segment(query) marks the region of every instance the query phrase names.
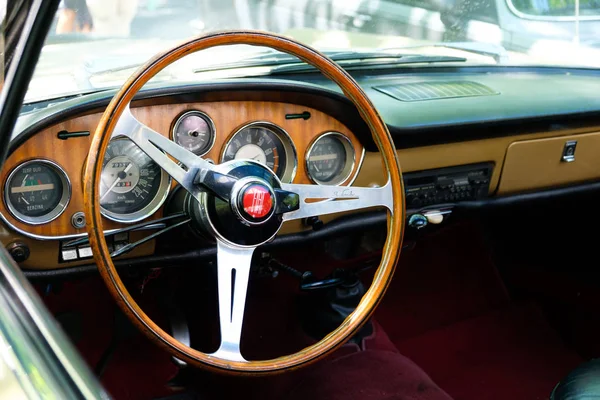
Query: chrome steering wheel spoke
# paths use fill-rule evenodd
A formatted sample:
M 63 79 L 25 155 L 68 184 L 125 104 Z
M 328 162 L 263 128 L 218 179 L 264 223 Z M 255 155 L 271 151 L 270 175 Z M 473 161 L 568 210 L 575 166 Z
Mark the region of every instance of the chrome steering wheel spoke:
M 210 355 L 231 361 L 246 361 L 240 353 L 240 343 L 246 299 L 252 256 L 255 248 L 230 245 L 217 239 L 217 268 L 219 315 L 221 338 L 221 343 L 217 351 Z
M 299 206 L 297 210 L 283 214 L 283 220 L 292 220 L 341 212 L 356 210 L 373 207 L 385 207 L 392 213 L 393 207 L 392 185 L 390 180 L 382 187 L 352 187 L 317 185 L 295 184 L 282 184 L 282 189 L 295 193 L 299 196 Z
M 124 136 L 130 139 L 196 199 L 200 200 L 201 186 L 205 187 L 218 196 L 223 198 L 223 194 L 229 194 L 228 190 L 223 190 L 223 184 L 233 184 L 234 178 L 219 173 L 218 167 L 201 158 L 162 135 L 141 122 L 134 117 L 128 106 L 115 126 L 113 137 Z M 180 163 L 173 161 L 168 155 Z
M 128 106 L 124 111 L 114 130 L 114 136 L 124 136 L 129 138 L 197 200 L 202 202 L 203 187 L 218 197 L 237 207 L 248 207 L 251 211 L 256 212 L 257 202 L 273 207 L 272 214 L 280 214 L 283 221 L 374 207 L 385 207 L 392 212 L 393 208 L 392 184 L 389 180 L 383 187 L 369 188 L 298 184 L 284 184 L 274 188 L 263 182 L 255 179 L 264 189 L 260 194 L 272 196 L 269 202 L 264 203 L 264 199 L 252 191 L 241 196 L 235 195 L 235 185 L 243 181 L 226 173 L 227 169 L 214 165 L 199 157 L 160 134 L 136 119 Z M 224 360 L 246 362 L 240 351 L 240 344 L 252 256 L 256 246 L 243 246 L 226 239 L 215 232 L 217 243 L 217 268 L 219 315 L 221 342 L 217 351 L 210 355 Z M 272 230 L 275 234 L 281 225 L 281 218 Z M 268 217 L 263 223 L 273 220 Z M 250 200 L 248 205 L 243 203 Z

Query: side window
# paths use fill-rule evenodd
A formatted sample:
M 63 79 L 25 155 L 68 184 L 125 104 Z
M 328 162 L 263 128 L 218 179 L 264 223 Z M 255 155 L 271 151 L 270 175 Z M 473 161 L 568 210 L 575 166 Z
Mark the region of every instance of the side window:
M 575 16 L 576 12 L 577 0 L 506 0 L 518 11 L 525 14 L 537 16 L 546 16 L 550 17 L 555 16 Z M 588 15 L 600 15 L 600 0 L 579 0 L 579 14 L 583 16 Z

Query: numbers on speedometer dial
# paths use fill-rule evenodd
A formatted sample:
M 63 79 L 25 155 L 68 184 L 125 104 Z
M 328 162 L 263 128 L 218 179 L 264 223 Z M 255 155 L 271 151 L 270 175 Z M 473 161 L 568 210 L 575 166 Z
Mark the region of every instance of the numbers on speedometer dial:
M 222 157 L 222 162 L 234 160 L 248 159 L 253 160 L 268 167 L 284 182 L 291 182 L 294 176 L 296 168 L 296 152 L 291 140 L 285 131 L 277 126 L 267 123 L 258 122 L 246 126 L 237 131 L 231 138 L 224 149 Z
M 134 222 L 146 218 L 157 210 L 163 202 L 167 195 L 170 182 L 168 175 L 138 147 L 131 140 L 124 138 L 112 139 L 108 146 L 104 158 L 101 179 L 100 195 L 101 213 L 108 218 L 122 222 Z

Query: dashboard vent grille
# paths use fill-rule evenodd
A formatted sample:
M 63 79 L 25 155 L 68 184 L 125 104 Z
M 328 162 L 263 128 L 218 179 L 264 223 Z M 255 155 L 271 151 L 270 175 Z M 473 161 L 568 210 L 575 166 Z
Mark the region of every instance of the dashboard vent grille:
M 425 82 L 407 83 L 378 86 L 372 88 L 390 96 L 398 100 L 408 102 L 442 99 L 465 97 L 484 96 L 496 95 L 500 93 L 480 83 L 469 81 L 456 81 L 452 82 Z

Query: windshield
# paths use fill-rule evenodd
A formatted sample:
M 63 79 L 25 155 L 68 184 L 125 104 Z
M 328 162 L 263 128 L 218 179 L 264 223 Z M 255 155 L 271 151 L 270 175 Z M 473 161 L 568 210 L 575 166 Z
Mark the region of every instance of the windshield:
M 399 69 L 410 63 L 434 68 L 440 65 L 531 65 L 600 68 L 600 0 L 63 0 L 55 16 L 26 98 L 27 102 L 120 86 L 133 71 L 156 53 L 188 38 L 212 31 L 228 29 L 259 29 L 287 35 L 325 52 L 345 68 L 359 68 L 363 65 L 385 65 Z M 285 57 L 277 57 L 267 49 L 248 46 L 226 46 L 196 54 L 176 63 L 155 78 L 155 82 L 190 80 L 195 81 L 288 72 L 302 72 L 302 69 L 285 69 L 298 61 Z

